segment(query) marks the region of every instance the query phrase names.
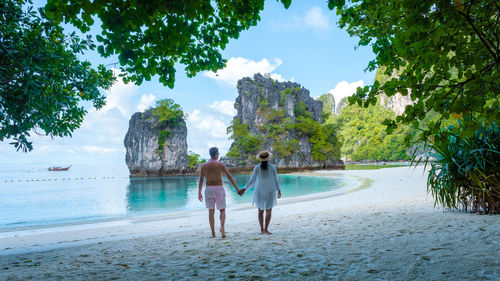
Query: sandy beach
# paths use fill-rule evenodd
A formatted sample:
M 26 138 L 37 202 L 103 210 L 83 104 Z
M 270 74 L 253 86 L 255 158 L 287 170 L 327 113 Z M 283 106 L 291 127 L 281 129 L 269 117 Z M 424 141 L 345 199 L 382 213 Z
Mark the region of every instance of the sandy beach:
M 434 206 L 433 200 L 427 193 L 423 168 L 411 169 L 403 167 L 378 170 L 354 171 L 316 171 L 307 175 L 341 177 L 356 179 L 356 184 L 336 191 L 300 197 L 280 199 L 274 209 L 270 229 L 273 235 L 260 235 L 256 209 L 249 204 L 228 208 L 226 226 L 228 238 L 211 238 L 206 211 L 185 212 L 106 222 L 4 232 L 0 232 L 0 280 L 267 280 L 500 280 L 500 216 L 480 215 L 447 211 Z M 219 223 L 216 215 L 216 228 Z

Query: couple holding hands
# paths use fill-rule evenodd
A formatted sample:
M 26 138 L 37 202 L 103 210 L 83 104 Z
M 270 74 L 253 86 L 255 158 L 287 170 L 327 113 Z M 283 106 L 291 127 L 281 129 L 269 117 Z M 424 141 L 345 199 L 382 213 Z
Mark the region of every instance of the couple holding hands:
M 272 208 L 277 204 L 277 198 L 281 198 L 281 193 L 277 176 L 277 170 L 275 165 L 268 163 L 272 156 L 270 152 L 266 151 L 262 151 L 256 156 L 260 163 L 254 167 L 251 177 L 245 186 L 240 190 L 225 164 L 218 161 L 219 153 L 217 147 L 212 147 L 209 151 L 211 159 L 200 167 L 199 193 L 198 198 L 203 201 L 202 189 L 204 180 L 206 177 L 205 200 L 206 206 L 209 210 L 209 221 L 213 238 L 215 237 L 214 220 L 215 206 L 220 212 L 221 231 L 222 238 L 226 238 L 224 226 L 226 215 L 225 210 L 226 206 L 225 191 L 222 182 L 222 174 L 225 174 L 235 188 L 237 193 L 242 196 L 246 190 L 254 187 L 253 204 L 257 206 L 258 210 L 258 218 L 262 234 L 272 234 L 267 230 L 271 219 Z M 264 211 L 266 211 L 265 220 L 264 219 Z

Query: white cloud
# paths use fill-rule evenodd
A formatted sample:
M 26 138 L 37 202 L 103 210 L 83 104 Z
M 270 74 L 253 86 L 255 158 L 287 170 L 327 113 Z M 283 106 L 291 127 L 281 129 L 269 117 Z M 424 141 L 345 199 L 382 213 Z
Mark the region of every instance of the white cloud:
M 296 15 L 290 18 L 285 21 L 276 21 L 272 23 L 272 28 L 278 31 L 296 32 L 298 30 L 302 31 L 313 30 L 317 32 L 322 32 L 327 31 L 331 29 L 330 22 L 328 17 L 319 6 L 314 6 L 305 12 L 305 14 L 298 16 Z
M 342 81 L 336 84 L 335 88 L 334 88 L 329 91 L 329 93 L 333 95 L 337 104 L 342 98 L 350 96 L 356 92 L 357 87 L 361 87 L 365 86 L 363 80 L 360 80 L 356 82 L 349 83 L 346 81 Z
M 83 150 L 87 152 L 93 153 L 94 152 L 103 153 L 101 154 L 108 153 L 112 153 L 120 151 L 119 149 L 115 148 L 111 148 L 95 146 L 83 146 Z
M 190 115 L 189 113 L 188 121 L 197 129 L 203 132 L 208 137 L 216 137 L 214 138 L 226 137 L 226 130 L 227 126 L 223 120 L 217 116 L 212 115 L 207 113 L 203 113 L 199 110 L 194 110 Z
M 230 124 L 235 111 L 230 114 L 227 108 L 233 108 L 233 103 L 226 100 L 214 102 L 212 105 L 205 106 L 202 108 L 193 110 L 188 116 L 187 123 L 188 135 L 187 139 L 189 150 L 199 154 L 204 158 L 209 158 L 208 151 L 209 147 L 217 146 L 219 149 L 222 156 L 226 154 L 232 142 L 227 134 L 227 128 Z M 227 110 L 228 111 L 222 114 L 220 113 Z
M 153 94 L 145 94 L 141 96 L 141 97 L 139 105 L 138 104 L 137 109 L 141 112 L 145 111 L 148 107 L 152 106 L 156 98 Z
M 271 78 L 280 82 L 284 82 L 288 81 L 295 82 L 294 76 L 289 79 L 284 78 L 282 75 L 276 73 L 272 73 L 270 75 L 269 73 L 270 77 Z
M 201 115 L 201 111 L 197 109 L 195 109 L 192 113 L 188 114 L 188 121 L 195 123 L 199 122 L 202 118 Z
M 228 115 L 232 117 L 232 116 L 236 115 L 237 112 L 235 108 L 234 107 L 234 101 L 224 100 L 222 101 L 216 101 L 211 105 L 208 107 L 212 108 L 221 113 Z
M 307 11 L 305 15 L 304 22 L 305 26 L 306 26 L 319 31 L 329 30 L 331 28 L 330 25 L 328 17 L 324 14 L 321 8 L 317 6 L 313 6 L 310 10 Z
M 125 84 L 122 79 L 117 76 L 121 73 L 118 69 L 113 69 L 114 74 L 117 80 L 109 90 L 105 91 L 106 95 L 106 104 L 99 112 L 105 113 L 115 108 L 119 110 L 123 116 L 127 117 L 131 115 L 132 107 L 130 102 L 130 98 L 138 93 L 139 86 L 132 83 Z
M 236 86 L 238 80 L 244 77 L 252 77 L 256 73 L 270 73 L 282 64 L 282 59 L 276 58 L 271 62 L 265 58 L 259 61 L 255 61 L 251 60 L 241 57 L 233 57 L 228 60 L 225 68 L 218 71 L 216 73 L 212 72 L 204 72 L 203 75 L 218 81 L 221 81 L 227 84 L 232 86 Z

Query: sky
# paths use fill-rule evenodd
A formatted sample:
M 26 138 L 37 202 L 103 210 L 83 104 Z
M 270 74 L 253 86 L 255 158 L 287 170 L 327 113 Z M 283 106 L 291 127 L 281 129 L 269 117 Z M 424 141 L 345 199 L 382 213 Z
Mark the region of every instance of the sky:
M 244 77 L 252 77 L 254 73 L 269 73 L 271 77 L 280 81 L 294 81 L 309 90 L 312 97 L 317 97 L 325 93 L 332 93 L 337 101 L 343 97 L 355 93 L 356 87 L 372 84 L 375 72 L 364 72 L 368 62 L 375 57 L 370 47 L 357 47 L 358 40 L 349 36 L 347 32 L 338 27 L 335 12 L 328 9 L 326 0 L 316 1 L 295 0 L 287 10 L 277 1 L 267 0 L 258 25 L 242 32 L 239 38 L 231 41 L 222 52 L 223 57 L 228 60 L 226 67 L 218 72 L 201 72 L 193 78 L 187 78 L 182 65 L 177 65 L 175 87 L 171 89 L 159 83 L 157 77 L 140 85 L 126 84 L 118 80 L 109 91 L 103 91 L 107 98 L 107 105 L 98 111 L 90 108 L 81 128 L 75 131 L 72 137 L 54 138 L 32 134 L 33 150 L 27 153 L 17 152 L 8 139 L 0 143 L 0 163 L 37 164 L 58 165 L 99 163 L 104 164 L 125 165 L 125 150 L 123 141 L 128 128 L 128 123 L 133 113 L 143 111 L 160 99 L 170 98 L 180 105 L 187 115 L 188 150 L 200 154 L 202 158 L 209 158 L 208 149 L 213 146 L 219 147 L 222 156 L 227 152 L 231 144 L 226 130 L 236 112 L 233 105 L 238 94 L 236 86 L 237 81 Z M 96 53 L 88 53 L 82 58 L 94 64 L 107 64 L 118 61 L 116 57 L 102 58 Z M 35 5 L 43 5 L 43 1 L 35 1 Z M 116 76 L 120 71 L 115 69 Z M 95 34 L 99 33 L 98 26 Z

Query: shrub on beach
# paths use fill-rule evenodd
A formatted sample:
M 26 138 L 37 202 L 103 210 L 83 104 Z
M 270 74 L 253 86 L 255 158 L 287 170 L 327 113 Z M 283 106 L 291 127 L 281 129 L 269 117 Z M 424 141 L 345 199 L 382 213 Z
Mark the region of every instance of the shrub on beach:
M 480 213 L 500 214 L 500 153 L 499 149 L 500 141 L 500 128 L 497 123 L 487 124 L 474 118 L 464 118 L 455 126 L 451 125 L 444 128 L 435 135 L 429 146 L 432 150 L 431 157 L 435 157 L 436 161 L 432 163 L 427 182 L 428 191 L 432 193 L 436 204 L 441 204 L 445 207 Z

